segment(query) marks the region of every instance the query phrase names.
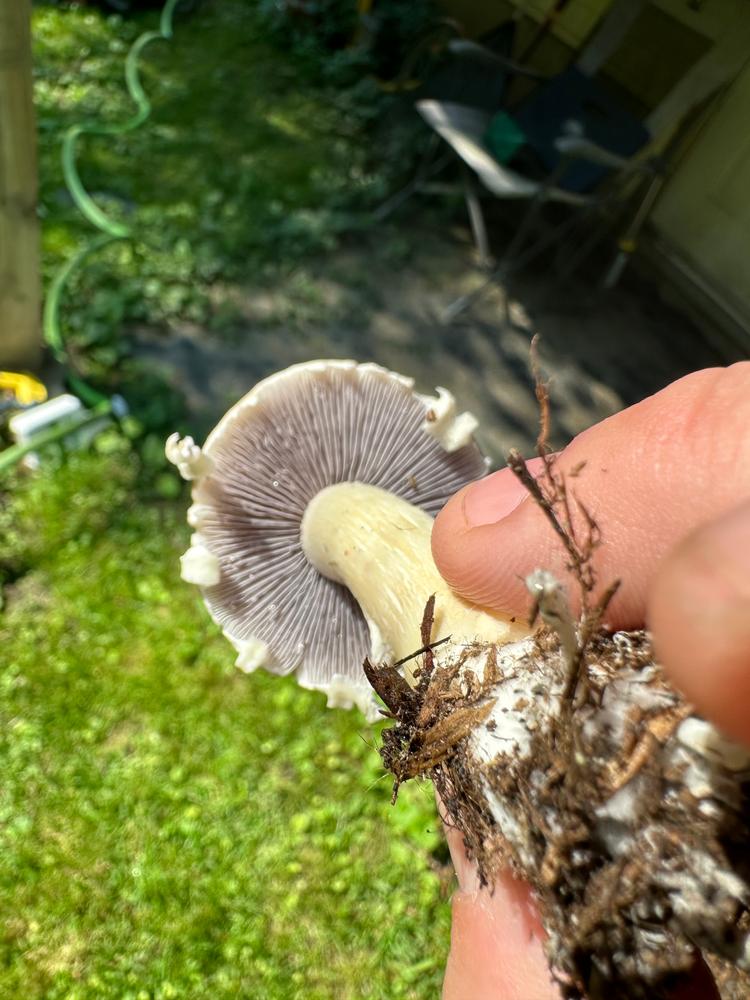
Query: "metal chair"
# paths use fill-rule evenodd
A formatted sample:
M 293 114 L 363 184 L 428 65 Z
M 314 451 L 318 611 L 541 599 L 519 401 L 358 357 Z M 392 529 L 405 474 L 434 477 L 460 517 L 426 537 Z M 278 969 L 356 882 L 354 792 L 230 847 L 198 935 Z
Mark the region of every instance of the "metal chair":
M 473 178 L 496 199 L 526 199 L 530 205 L 501 259 L 479 288 L 449 305 L 444 318 L 450 322 L 496 280 L 521 267 L 577 229 L 585 230 L 567 257 L 566 270 L 569 274 L 601 235 L 593 220 L 603 209 L 622 199 L 630 188 L 623 182 L 625 178 L 654 172 L 660 168 L 660 160 L 636 155 L 646 146 L 651 136 L 642 124 L 612 104 L 590 79 L 573 69 L 548 82 L 512 118 L 523 129 L 526 141 L 524 172 L 503 163 L 488 151 L 485 138 L 493 118 L 492 114 L 449 102 L 422 100 L 415 105 L 422 118 L 462 162 L 464 192 L 475 242 L 482 264 L 489 261 L 489 242 L 480 202 Z M 534 235 L 545 204 L 560 203 L 571 209 L 562 221 Z M 607 147 L 595 141 L 590 134 L 597 131 L 596 124 L 612 138 Z M 584 117 L 594 117 L 593 129 Z
M 445 320 L 451 322 L 495 281 L 522 266 L 583 223 L 588 229 L 569 254 L 566 269 L 570 273 L 601 235 L 600 229 L 590 222 L 608 206 L 630 194 L 639 176 L 660 172 L 659 139 L 670 134 L 690 110 L 729 80 L 740 67 L 731 59 L 720 59 L 711 51 L 701 58 L 643 122 L 631 114 L 601 86 L 596 75 L 613 53 L 648 0 L 616 0 L 574 66 L 542 84 L 509 115 L 524 135 L 523 157 L 502 162 L 489 150 L 486 139 L 496 111 L 446 100 L 421 99 L 415 108 L 434 134 L 449 148 L 440 153 L 440 143 L 430 145 L 414 180 L 382 206 L 379 215 L 385 217 L 458 158 L 463 167 L 461 180 L 479 260 L 488 268 L 490 261 L 489 243 L 479 196 L 479 189 L 498 199 L 526 199 L 530 206 L 500 261 L 477 290 L 454 301 L 445 312 Z M 539 81 L 540 75 L 471 41 L 456 39 L 447 46 L 453 59 L 471 60 L 495 77 L 527 76 Z M 533 238 L 544 205 L 555 201 L 572 209 L 562 222 Z

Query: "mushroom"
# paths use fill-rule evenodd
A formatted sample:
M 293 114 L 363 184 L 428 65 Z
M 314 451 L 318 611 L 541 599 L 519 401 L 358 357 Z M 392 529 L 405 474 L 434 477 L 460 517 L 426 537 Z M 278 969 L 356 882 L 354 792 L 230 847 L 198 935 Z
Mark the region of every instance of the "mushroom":
M 182 562 L 182 578 L 200 586 L 209 610 L 237 651 L 237 666 L 248 672 L 260 667 L 281 674 L 294 673 L 300 685 L 326 692 L 329 706 L 359 706 L 371 720 L 379 714 L 361 664 L 366 654 L 377 662 L 399 660 L 420 646 L 419 622 L 429 594 L 437 594 L 437 632 L 449 619 L 451 629 L 472 638 L 497 639 L 510 627 L 452 594 L 438 574 L 429 552 L 432 517 L 457 489 L 486 473 L 487 462 L 471 437 L 478 423 L 469 413 L 457 414 L 452 395 L 440 387 L 436 399 L 414 392 L 413 381 L 374 365 L 329 359 L 296 365 L 259 383 L 224 416 L 200 449 L 191 438 L 169 437 L 166 455 L 192 483 L 193 503 L 187 517 L 195 532 Z
M 737 920 L 750 910 L 750 869 L 744 849 L 750 830 L 750 752 L 730 743 L 668 684 L 644 632 L 609 634 L 598 617 L 573 619 L 563 586 L 544 568 L 530 573 L 526 583 L 546 630 L 536 634 L 455 596 L 440 578 L 429 551 L 432 517 L 454 491 L 485 472 L 487 464 L 472 438 L 477 423 L 441 388 L 435 398 L 414 393 L 412 381 L 373 364 L 317 360 L 290 368 L 261 382 L 225 415 L 201 449 L 189 438 L 170 437 L 166 455 L 192 483 L 192 544 L 182 559 L 182 576 L 201 587 L 207 606 L 237 651 L 237 666 L 295 675 L 301 685 L 325 692 L 330 706 L 359 706 L 370 719 L 379 714 L 367 677 L 373 681 L 396 722 L 383 736 L 383 758 L 399 780 L 429 773 L 486 880 L 506 864 L 534 887 L 547 934 L 546 951 L 566 997 L 646 998 L 693 965 L 695 946 L 705 948 L 750 971 L 750 937 Z M 425 656 L 417 676 L 410 655 L 424 647 L 426 622 L 431 639 L 451 638 Z M 553 510 L 555 498 L 536 489 L 519 457 L 521 478 Z M 550 473 L 548 492 L 560 482 Z

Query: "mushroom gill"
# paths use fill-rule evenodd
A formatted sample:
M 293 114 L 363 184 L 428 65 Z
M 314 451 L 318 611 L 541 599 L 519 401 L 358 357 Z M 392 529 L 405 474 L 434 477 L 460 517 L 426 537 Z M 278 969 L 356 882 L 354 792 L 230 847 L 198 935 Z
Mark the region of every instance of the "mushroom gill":
M 347 587 L 319 573 L 307 558 L 301 540 L 301 525 L 311 502 L 336 484 L 357 483 L 382 491 L 422 517 L 422 551 L 428 553 L 431 518 L 455 491 L 485 473 L 488 465 L 471 436 L 477 422 L 468 414 L 457 415 L 451 395 L 442 389 L 437 399 L 413 392 L 413 381 L 374 365 L 334 360 L 303 363 L 262 381 L 224 416 L 200 450 L 192 440 L 172 436 L 167 445 L 167 455 L 192 482 L 193 503 L 188 518 L 195 531 L 190 548 L 183 558 L 183 577 L 201 586 L 207 607 L 238 651 L 237 666 L 248 671 L 260 666 L 280 674 L 295 672 L 299 684 L 326 692 L 330 703 L 347 707 L 356 703 L 371 717 L 374 712 L 371 690 L 361 667 L 368 651 L 385 658 L 387 651 L 403 648 L 391 637 L 383 646 L 373 615 L 361 610 Z M 422 607 L 438 576 L 433 566 L 430 582 L 415 595 Z M 357 515 L 351 502 L 337 516 Z M 380 545 L 397 547 L 385 537 Z M 418 639 L 418 616 L 412 624 Z

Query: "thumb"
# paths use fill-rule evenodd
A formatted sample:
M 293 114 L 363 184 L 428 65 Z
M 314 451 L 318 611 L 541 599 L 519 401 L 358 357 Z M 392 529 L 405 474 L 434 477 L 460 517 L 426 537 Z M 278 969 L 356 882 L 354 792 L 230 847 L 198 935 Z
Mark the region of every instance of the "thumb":
M 593 561 L 602 588 L 620 577 L 623 583 L 607 615 L 612 627 L 636 627 L 644 624 L 648 589 L 664 555 L 701 524 L 722 515 L 750 495 L 750 363 L 744 361 L 725 369 L 709 369 L 688 375 L 655 395 L 583 432 L 558 456 L 558 469 L 567 475 L 568 487 L 596 519 L 603 539 Z M 463 489 L 440 511 L 433 530 L 433 556 L 442 576 L 462 597 L 505 614 L 523 614 L 530 604 L 522 579 L 536 567 L 546 568 L 565 580 L 565 554 L 545 516 L 507 468 Z M 583 519 L 574 502 L 574 521 Z M 539 473 L 539 462 L 529 465 L 534 475 Z M 576 466 L 586 465 L 577 477 Z

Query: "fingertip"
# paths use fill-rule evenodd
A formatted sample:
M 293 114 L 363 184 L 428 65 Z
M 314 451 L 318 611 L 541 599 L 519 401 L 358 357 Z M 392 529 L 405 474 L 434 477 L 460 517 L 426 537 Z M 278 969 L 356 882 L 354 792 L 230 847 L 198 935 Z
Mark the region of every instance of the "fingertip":
M 560 994 L 552 979 L 543 950 L 544 930 L 529 887 L 507 871 L 501 872 L 492 888 L 482 887 L 476 865 L 467 857 L 463 835 L 452 821 L 437 790 L 436 799 L 459 885 L 452 901 L 451 945 L 443 988 L 443 1000 L 493 1000 L 497 997 L 512 1000 L 559 1000 Z
M 658 657 L 676 685 L 699 710 L 735 739 L 750 743 L 750 502 L 745 504 L 694 532 L 665 559 L 655 578 L 649 599 L 648 618 Z
M 646 612 L 647 591 L 665 554 L 698 524 L 731 508 L 750 488 L 750 438 L 745 432 L 750 411 L 750 361 L 724 369 L 709 369 L 686 376 L 659 393 L 583 432 L 561 453 L 557 471 L 567 474 L 575 522 L 580 501 L 595 519 L 603 541 L 595 555 L 595 569 L 602 587 L 621 577 L 623 583 L 608 611 L 608 625 L 617 628 L 642 627 Z M 451 587 L 468 600 L 504 614 L 523 614 L 529 602 L 520 579 L 540 566 L 566 581 L 565 559 L 560 544 L 533 500 L 528 498 L 506 510 L 513 473 L 504 470 L 466 488 L 451 501 L 437 519 L 433 535 L 433 554 L 438 568 Z
M 560 991 L 551 976 L 544 953 L 540 925 L 531 901 L 530 890 L 507 873 L 498 880 L 492 892 L 486 888 L 473 892 L 459 891 L 454 895 L 451 946 L 443 989 L 443 1000 L 496 1000 L 499 996 L 506 1000 L 560 1000 Z

